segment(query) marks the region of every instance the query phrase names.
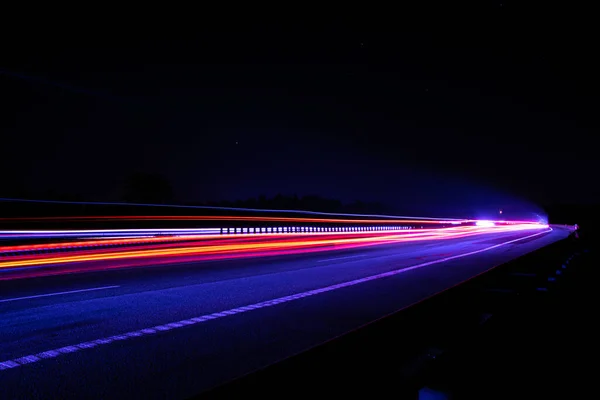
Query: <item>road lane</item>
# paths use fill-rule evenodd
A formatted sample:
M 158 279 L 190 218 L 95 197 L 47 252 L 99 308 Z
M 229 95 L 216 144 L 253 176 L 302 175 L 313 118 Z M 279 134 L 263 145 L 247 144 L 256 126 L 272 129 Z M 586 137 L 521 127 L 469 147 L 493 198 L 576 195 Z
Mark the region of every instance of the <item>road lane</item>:
M 0 299 L 0 303 L 3 303 L 24 300 L 30 300 L 38 298 L 50 297 L 64 295 L 79 293 L 94 291 L 99 290 L 118 288 L 120 286 L 115 285 L 111 286 L 98 287 L 85 289 L 74 290 L 63 292 L 58 292 L 42 294 L 26 296 L 13 298 L 4 299 Z
M 177 326 L 141 337 L 132 336 L 130 340 L 115 339 L 111 344 L 0 371 L 0 379 L 6 392 L 16 397 L 22 390 L 29 395 L 23 397 L 51 398 L 55 396 L 98 398 L 103 396 L 118 397 L 160 398 L 169 389 L 169 398 L 187 396 L 348 331 L 461 281 L 486 269 L 566 236 L 567 232 L 557 230 L 467 257 L 450 260 L 400 274 L 264 306 L 224 315 L 187 326 Z M 0 305 L 3 324 L 0 328 L 0 361 L 17 359 L 24 356 L 133 332 L 254 305 L 405 268 L 484 249 L 515 239 L 515 232 L 496 236 L 475 237 L 442 243 L 388 245 L 375 248 L 339 252 L 326 263 L 319 263 L 324 254 L 249 260 L 131 271 L 115 271 L 24 282 L 16 289 L 26 293 L 45 284 L 73 288 L 91 281 L 100 285 L 111 281 L 120 287 L 109 293 L 83 293 L 77 298 L 42 298 Z M 45 389 L 43 397 L 22 383 L 36 377 L 37 386 Z M 103 372 L 110 364 L 110 374 L 98 376 L 96 368 Z M 522 232 L 516 236 L 529 237 L 533 232 Z M 93 389 L 95 385 L 105 385 L 103 391 Z M 158 365 L 152 360 L 165 360 L 171 361 Z M 174 388 L 170 387 L 173 381 L 181 382 Z M 151 384 L 141 383 L 150 376 Z M 82 387 L 81 380 L 91 382 Z M 121 376 L 130 376 L 123 382 Z

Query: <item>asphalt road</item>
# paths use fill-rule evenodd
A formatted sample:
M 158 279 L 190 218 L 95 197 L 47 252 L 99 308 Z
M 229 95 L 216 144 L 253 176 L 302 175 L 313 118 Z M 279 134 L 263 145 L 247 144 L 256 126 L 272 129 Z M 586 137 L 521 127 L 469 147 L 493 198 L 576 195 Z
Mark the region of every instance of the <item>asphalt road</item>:
M 570 232 L 559 228 L 549 231 L 530 231 L 482 235 L 460 239 L 408 243 L 299 255 L 160 266 L 0 282 L 0 399 L 117 399 L 121 398 L 164 399 L 185 398 L 302 351 L 392 313 L 500 264 L 566 237 Z

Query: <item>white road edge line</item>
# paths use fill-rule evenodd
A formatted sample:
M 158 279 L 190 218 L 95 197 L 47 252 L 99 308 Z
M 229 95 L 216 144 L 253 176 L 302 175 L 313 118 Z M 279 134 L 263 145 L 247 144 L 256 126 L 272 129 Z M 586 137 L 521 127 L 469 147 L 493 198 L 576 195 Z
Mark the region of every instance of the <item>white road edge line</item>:
M 37 295 L 21 297 L 5 299 L 0 299 L 0 303 L 16 301 L 30 299 L 40 298 L 54 296 L 70 294 L 74 293 L 78 293 L 94 291 L 114 288 L 118 288 L 121 286 L 116 286 L 108 286 L 92 288 L 77 290 L 61 292 L 57 292 L 53 293 Z
M 3 361 L 0 361 L 0 371 L 11 369 L 36 362 L 95 347 L 146 335 L 153 335 L 163 331 L 167 331 L 215 319 L 268 307 L 327 292 L 382 278 L 389 277 L 428 266 L 492 250 L 503 246 L 550 232 L 552 229 L 541 232 L 495 245 L 486 248 L 465 253 L 400 269 L 395 270 L 325 287 L 249 305 L 174 322 L 103 338 L 50 350 Z

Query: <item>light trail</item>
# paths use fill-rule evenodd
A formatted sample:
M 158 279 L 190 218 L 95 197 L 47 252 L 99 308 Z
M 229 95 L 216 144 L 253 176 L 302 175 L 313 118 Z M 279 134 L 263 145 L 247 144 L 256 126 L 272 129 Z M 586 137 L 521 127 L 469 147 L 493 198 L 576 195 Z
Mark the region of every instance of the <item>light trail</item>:
M 133 238 L 129 236 L 116 237 L 111 235 L 105 238 L 100 236 L 96 237 L 97 231 L 92 230 L 88 232 L 90 236 L 90 240 L 86 240 L 71 242 L 50 243 L 8 246 L 0 246 L 0 253 L 44 250 L 67 249 L 81 247 L 129 245 L 145 244 L 150 243 L 174 242 L 198 240 L 215 240 L 219 239 L 228 241 L 253 240 L 258 237 L 270 238 L 274 240 L 291 236 L 303 236 L 310 235 L 314 236 L 343 235 L 353 235 L 378 234 L 394 233 L 405 232 L 405 230 L 395 229 L 372 231 L 350 231 L 334 232 L 316 231 L 294 232 L 274 232 L 252 233 L 224 234 L 184 234 L 180 232 L 172 236 L 165 236 L 147 235 L 146 232 L 139 234 L 134 234 Z M 63 231 L 44 231 L 42 238 L 61 238 Z M 30 238 L 29 234 L 25 231 L 18 231 L 15 235 L 12 230 L 9 237 L 26 238 Z M 433 229 L 420 229 L 419 232 L 428 232 Z
M 451 221 L 447 220 L 399 219 L 393 220 L 309 218 L 232 216 L 86 216 L 82 217 L 0 218 L 0 222 L 16 223 L 23 222 L 40 222 L 51 221 L 64 223 L 76 221 L 89 223 L 97 221 L 108 222 L 174 221 L 223 222 L 254 223 L 259 226 L 246 227 L 198 228 L 127 229 L 44 229 L 0 230 L 0 239 L 82 238 L 99 238 L 106 236 L 110 238 L 127 237 L 139 238 L 152 236 L 177 235 L 209 235 L 226 233 L 254 234 L 273 233 L 294 234 L 299 232 L 308 233 L 320 233 L 330 231 L 368 231 L 372 230 L 387 231 L 418 228 L 412 225 L 421 225 L 420 229 L 427 227 L 443 228 L 450 226 L 459 226 L 473 224 L 477 226 L 510 225 L 524 225 L 538 226 L 538 223 L 527 221 L 484 221 L 464 219 Z M 279 223 L 312 224 L 296 226 L 263 226 L 267 223 Z M 334 224 L 333 226 L 313 225 L 313 224 Z M 348 226 L 339 226 L 343 224 L 353 224 Z
M 364 224 L 400 224 L 404 223 L 427 224 L 443 224 L 469 222 L 473 222 L 473 220 L 415 219 L 359 219 L 337 218 L 316 218 L 282 217 L 246 216 L 68 216 L 66 217 L 30 217 L 8 218 L 1 218 L 0 221 L 5 222 L 20 222 L 31 221 L 35 222 L 54 221 L 66 222 L 77 221 L 170 221 L 209 221 L 272 222 L 307 223 L 332 223 L 345 224 L 349 223 Z
M 332 218 L 282 217 L 248 216 L 170 216 L 166 215 L 160 216 L 141 216 L 75 216 L 53 217 L 29 217 L 7 218 L 0 218 L 0 222 L 25 222 L 29 221 L 36 222 L 54 221 L 63 222 L 71 222 L 82 221 L 86 222 L 99 221 L 125 221 L 129 222 L 150 221 L 228 221 L 249 222 L 268 223 L 272 222 L 295 223 L 361 224 L 381 224 L 385 225 L 394 224 L 434 224 L 434 225 L 445 224 L 477 223 L 479 220 L 471 219 L 446 219 L 442 218 L 438 219 L 412 218 L 403 218 L 367 219 Z M 499 220 L 501 221 L 493 221 L 498 224 L 538 224 L 537 222 L 527 221 L 517 221 Z
M 65 238 L 100 237 L 104 236 L 113 237 L 117 236 L 124 237 L 138 237 L 162 235 L 208 235 L 220 233 L 220 228 L 214 228 L 180 229 L 167 228 L 163 229 L 89 229 L 67 230 L 0 230 L 0 238 L 25 239 L 32 238 Z
M 12 230 L 0 231 L 0 239 L 31 239 L 86 238 L 102 240 L 103 239 L 117 239 L 159 237 L 165 238 L 177 236 L 181 238 L 198 236 L 207 237 L 239 236 L 281 235 L 314 234 L 333 234 L 337 233 L 352 234 L 368 232 L 399 232 L 411 229 L 413 227 L 352 227 L 338 227 L 334 228 L 309 226 L 295 227 L 278 226 L 266 228 L 252 228 L 220 228 L 198 229 L 137 229 L 103 230 L 88 229 L 84 230 Z M 421 228 L 420 231 L 432 228 Z
M 97 248 L 76 250 L 68 254 L 33 254 L 4 257 L 0 262 L 0 270 L 6 271 L 14 268 L 35 267 L 64 264 L 148 259 L 153 263 L 166 258 L 170 260 L 191 257 L 195 260 L 202 260 L 247 257 L 252 257 L 320 251 L 386 244 L 431 240 L 447 240 L 489 233 L 513 232 L 534 229 L 546 229 L 546 225 L 523 224 L 488 227 L 468 226 L 457 226 L 448 228 L 409 230 L 394 232 L 379 231 L 369 232 L 321 232 L 317 235 L 309 235 L 305 233 L 297 233 L 289 236 L 268 234 L 225 236 L 219 235 L 195 237 L 191 241 L 189 236 L 182 242 L 174 239 L 164 244 L 164 238 L 146 238 L 128 242 L 122 240 L 118 241 L 125 245 L 138 245 L 134 250 L 126 247 L 118 249 Z M 101 240 L 90 242 L 78 242 L 84 247 L 103 245 L 111 242 Z M 0 247 L 0 252 L 7 251 L 26 250 L 27 246 Z M 65 244 L 45 244 L 36 246 L 60 246 Z M 42 247 L 30 247 L 34 252 Z

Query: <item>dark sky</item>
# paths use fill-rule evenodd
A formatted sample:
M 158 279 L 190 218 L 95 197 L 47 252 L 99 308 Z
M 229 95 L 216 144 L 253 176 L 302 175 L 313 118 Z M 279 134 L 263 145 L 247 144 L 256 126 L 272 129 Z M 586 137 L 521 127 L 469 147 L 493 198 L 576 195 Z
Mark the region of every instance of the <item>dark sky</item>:
M 265 25 L 210 28 L 170 22 L 98 29 L 41 29 L 35 35 L 3 36 L 0 76 L 2 177 L 5 189 L 17 185 L 34 192 L 48 190 L 79 194 L 90 200 L 115 199 L 121 181 L 134 171 L 158 172 L 171 180 L 180 200 L 233 199 L 275 193 L 319 194 L 348 201 L 356 199 L 382 201 L 401 205 L 461 203 L 502 203 L 517 198 L 544 205 L 563 202 L 587 203 L 600 201 L 597 182 L 600 164 L 596 143 L 598 92 L 593 25 L 557 11 L 551 18 L 494 1 L 472 10 L 467 19 L 450 14 L 425 23 L 405 23 L 390 16 L 361 19 L 358 15 L 349 23 L 312 25 L 309 21 L 295 21 L 294 29 Z

